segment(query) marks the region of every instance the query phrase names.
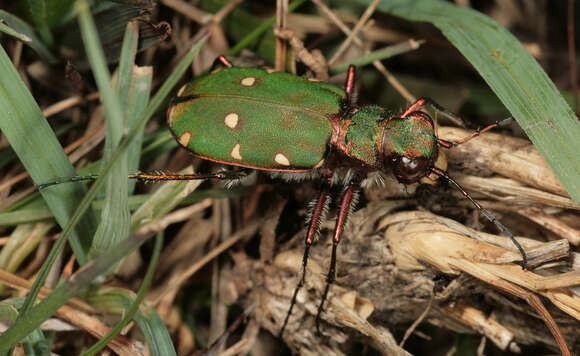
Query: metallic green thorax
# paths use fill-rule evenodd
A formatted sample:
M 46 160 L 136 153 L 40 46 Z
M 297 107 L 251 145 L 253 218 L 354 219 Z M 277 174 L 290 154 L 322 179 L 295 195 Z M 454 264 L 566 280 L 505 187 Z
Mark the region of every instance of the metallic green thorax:
M 309 170 L 323 163 L 330 139 L 333 133 L 332 118 L 337 117 L 346 98 L 345 91 L 328 83 L 314 82 L 287 73 L 269 72 L 260 69 L 248 68 L 223 68 L 187 84 L 179 91 L 176 103 L 170 107 L 168 115 L 169 128 L 180 144 L 201 157 L 225 163 L 249 167 L 274 170 Z
M 363 107 L 354 109 L 345 132 L 344 138 L 338 142 L 339 148 L 347 157 L 355 159 L 369 166 L 374 167 L 379 166 L 380 158 L 377 151 L 378 147 L 376 143 L 380 143 L 382 138 L 382 126 L 390 114 L 384 109 L 378 106 L 365 106 Z
M 390 156 L 422 157 L 429 161 L 436 159 L 437 151 L 437 139 L 432 122 L 421 117 L 409 117 L 407 118 L 391 118 L 385 123 L 384 130 L 384 155 Z

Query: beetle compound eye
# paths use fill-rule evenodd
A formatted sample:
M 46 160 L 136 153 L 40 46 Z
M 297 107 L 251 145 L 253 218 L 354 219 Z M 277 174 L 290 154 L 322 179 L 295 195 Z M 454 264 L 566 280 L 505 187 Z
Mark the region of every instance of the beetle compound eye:
M 425 159 L 420 157 L 416 157 L 400 156 L 395 161 L 394 168 L 394 172 L 398 180 L 405 183 L 412 183 L 417 181 L 424 176 L 425 176 L 426 172 L 429 167 L 429 161 Z

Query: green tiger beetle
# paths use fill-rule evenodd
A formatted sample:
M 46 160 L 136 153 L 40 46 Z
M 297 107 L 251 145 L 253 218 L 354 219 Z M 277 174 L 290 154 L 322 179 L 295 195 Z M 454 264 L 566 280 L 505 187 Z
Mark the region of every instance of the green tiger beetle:
M 236 68 L 222 55 L 216 61 L 220 67 L 182 87 L 168 109 L 167 120 L 170 131 L 181 146 L 197 156 L 210 161 L 242 167 L 241 171 L 223 171 L 211 174 L 174 175 L 138 173 L 129 175 L 130 180 L 151 181 L 208 179 L 233 180 L 246 177 L 248 169 L 291 174 L 282 177 L 318 179 L 323 183 L 311 214 L 305 241 L 301 275 L 293 294 L 288 311 L 280 331 L 282 337 L 297 299 L 298 292 L 304 284 L 310 248 L 319 230 L 330 201 L 330 186 L 338 185 L 344 186 L 334 232 L 330 264 L 325 287 L 316 317 L 316 328 L 320 334 L 320 319 L 330 286 L 335 281 L 337 248 L 357 192 L 370 173 L 376 172 L 393 174 L 400 183 L 412 184 L 429 175 L 434 175 L 453 185 L 490 221 L 509 237 L 521 254 L 523 268 L 527 266 L 527 257 L 522 247 L 506 227 L 476 201 L 442 169 L 435 166 L 439 148 L 450 149 L 502 124 L 497 122 L 456 141 L 438 139 L 432 118 L 420 109 L 429 104 L 440 110 L 445 110 L 428 98 L 421 98 L 398 116 L 376 105 L 358 106 L 352 100 L 355 78 L 355 69 L 352 65 L 348 71 L 344 90 L 331 84 L 276 71 L 251 68 Z M 64 182 L 96 179 L 96 174 L 43 184 L 40 188 Z

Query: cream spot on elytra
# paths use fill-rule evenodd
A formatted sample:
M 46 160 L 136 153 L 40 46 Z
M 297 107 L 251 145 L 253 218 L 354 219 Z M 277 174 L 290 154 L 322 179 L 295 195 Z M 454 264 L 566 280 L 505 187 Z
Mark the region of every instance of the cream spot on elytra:
M 232 129 L 236 128 L 238 124 L 239 120 L 239 116 L 237 113 L 233 112 L 228 114 L 227 114 L 224 119 L 224 122 L 226 126 Z
M 187 131 L 185 131 L 179 138 L 179 143 L 183 146 L 188 146 L 188 145 L 190 142 L 192 136 L 191 132 Z
M 232 158 L 236 159 L 237 160 L 242 160 L 242 155 L 241 157 L 240 149 L 241 147 L 239 143 L 236 143 L 234 147 L 232 149 L 230 154 Z
M 187 84 L 186 84 L 182 86 L 177 93 L 178 98 L 179 97 L 183 95 L 182 94 L 185 90 L 187 86 Z
M 243 78 L 240 83 L 244 86 L 253 86 L 256 82 L 256 78 L 254 77 L 245 77 L 247 78 Z
M 325 162 L 325 161 L 326 160 L 322 159 L 312 168 L 316 169 L 321 167 Z
M 281 165 L 286 166 L 290 166 L 290 162 L 288 158 L 284 155 L 280 153 L 277 153 L 275 156 L 275 162 Z

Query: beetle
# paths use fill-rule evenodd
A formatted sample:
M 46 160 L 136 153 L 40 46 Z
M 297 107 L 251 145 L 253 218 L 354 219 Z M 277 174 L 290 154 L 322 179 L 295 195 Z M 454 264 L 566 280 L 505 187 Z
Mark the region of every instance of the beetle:
M 435 166 L 440 148 L 447 149 L 467 141 L 501 124 L 494 123 L 458 141 L 447 141 L 437 137 L 433 119 L 420 109 L 429 104 L 440 110 L 445 110 L 428 98 L 419 99 L 400 114 L 395 114 L 377 105 L 357 106 L 352 99 L 355 80 L 355 67 L 349 67 L 344 89 L 327 83 L 266 69 L 235 67 L 222 55 L 217 60 L 222 66 L 182 87 L 168 108 L 167 121 L 170 131 L 180 145 L 198 157 L 223 164 L 242 167 L 239 171 L 223 171 L 211 174 L 173 175 L 139 173 L 129 175 L 129 178 L 145 181 L 207 179 L 233 180 L 243 178 L 250 169 L 322 180 L 322 184 L 311 215 L 306 235 L 301 274 L 280 332 L 282 336 L 292 312 L 299 291 L 304 284 L 310 249 L 318 232 L 330 200 L 330 186 L 338 184 L 343 186 L 332 242 L 331 258 L 325 287 L 316 317 L 316 328 L 320 334 L 320 319 L 330 287 L 335 280 L 337 248 L 355 197 L 363 182 L 374 172 L 393 174 L 400 183 L 409 184 L 418 182 L 424 177 L 433 175 L 447 181 L 462 193 L 490 221 L 512 240 L 522 256 L 522 266 L 526 269 L 527 257 L 523 249 L 506 227 L 476 201 L 442 169 Z M 95 179 L 96 175 L 84 177 L 73 177 L 72 181 Z M 41 186 L 41 188 L 65 181 L 56 181 Z
M 429 115 L 419 109 L 427 104 L 438 105 L 425 98 L 418 100 L 398 116 L 379 106 L 357 106 L 352 101 L 355 76 L 355 67 L 349 67 L 344 90 L 330 84 L 270 70 L 234 67 L 225 57 L 218 57 L 224 67 L 181 87 L 173 105 L 169 106 L 167 118 L 169 129 L 180 145 L 201 158 L 225 164 L 265 171 L 292 173 L 314 173 L 323 183 L 312 213 L 306 236 L 301 276 L 293 294 L 288 312 L 280 332 L 282 336 L 296 301 L 297 295 L 304 282 L 310 248 L 318 231 L 329 200 L 329 186 L 337 182 L 345 187 L 341 200 L 332 242 L 331 260 L 325 287 L 316 318 L 318 332 L 325 300 L 336 273 L 336 251 L 357 191 L 370 172 L 393 173 L 399 182 L 407 184 L 414 183 L 431 173 L 451 183 L 512 240 L 522 255 L 524 268 L 527 261 L 524 250 L 509 231 L 490 213 L 482 207 L 443 170 L 435 167 L 439 147 L 449 148 L 466 141 L 498 125 L 494 124 L 474 133 L 465 139 L 453 142 L 440 139 L 436 136 L 433 121 Z M 238 173 L 231 171 L 215 178 L 231 179 L 237 177 Z

